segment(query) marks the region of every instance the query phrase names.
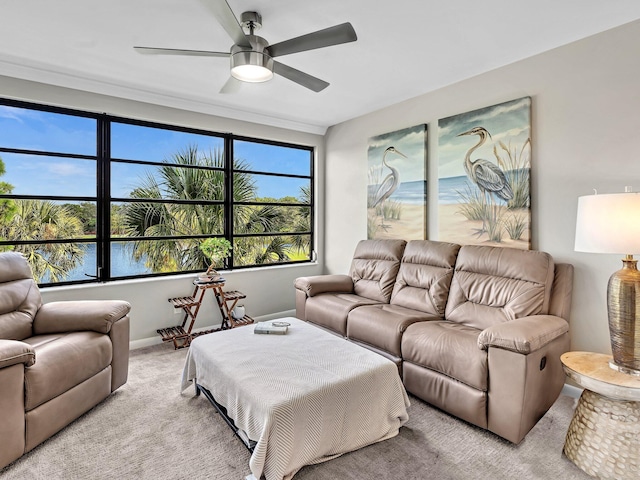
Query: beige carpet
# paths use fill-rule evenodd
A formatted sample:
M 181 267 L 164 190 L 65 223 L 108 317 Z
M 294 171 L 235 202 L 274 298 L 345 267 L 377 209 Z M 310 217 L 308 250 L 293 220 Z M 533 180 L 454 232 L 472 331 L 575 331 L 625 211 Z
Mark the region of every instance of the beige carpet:
M 242 480 L 249 472 L 249 453 L 203 396 L 194 398 L 192 388 L 182 395 L 178 391 L 186 350 L 175 350 L 166 344 L 133 351 L 131 355 L 129 381 L 106 400 L 65 429 L 0 472 L 1 480 L 28 479 L 191 479 Z M 590 479 L 561 454 L 565 435 L 575 403 L 574 399 L 562 395 L 554 406 L 518 447 L 494 435 L 467 424 L 431 407 L 412 396 L 409 421 L 398 436 L 319 465 L 306 467 L 295 476 L 295 480 L 352 480 L 359 479 L 393 480 L 416 479 Z

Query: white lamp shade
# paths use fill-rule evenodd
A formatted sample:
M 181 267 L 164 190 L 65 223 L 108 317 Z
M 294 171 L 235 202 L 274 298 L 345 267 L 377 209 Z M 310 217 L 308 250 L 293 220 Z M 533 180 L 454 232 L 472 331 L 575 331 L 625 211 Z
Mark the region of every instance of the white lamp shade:
M 578 202 L 575 241 L 575 250 L 581 252 L 604 253 L 631 255 L 640 253 L 640 193 L 621 193 L 619 194 L 599 194 L 579 197 Z

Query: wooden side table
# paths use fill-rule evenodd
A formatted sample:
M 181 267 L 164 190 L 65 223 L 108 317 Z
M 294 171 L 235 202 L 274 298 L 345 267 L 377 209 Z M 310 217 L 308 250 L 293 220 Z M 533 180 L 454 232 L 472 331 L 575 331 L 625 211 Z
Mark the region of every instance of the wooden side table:
M 600 479 L 633 480 L 640 478 L 640 378 L 616 371 L 608 366 L 612 356 L 588 352 L 567 352 L 561 356 L 564 371 L 569 378 L 584 388 L 568 430 L 563 450 L 566 456 L 585 472 Z

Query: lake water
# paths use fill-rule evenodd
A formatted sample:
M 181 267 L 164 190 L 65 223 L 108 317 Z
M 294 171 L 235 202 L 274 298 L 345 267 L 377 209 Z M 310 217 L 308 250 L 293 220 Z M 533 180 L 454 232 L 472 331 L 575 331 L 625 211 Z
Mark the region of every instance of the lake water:
M 152 272 L 144 265 L 144 260 L 140 261 L 133 260 L 130 250 L 125 247 L 122 243 L 111 243 L 111 276 L 114 277 L 138 275 L 146 274 Z M 78 267 L 72 270 L 65 281 L 85 280 L 90 278 L 86 275 L 97 276 L 97 267 L 96 244 L 86 244 L 85 249 L 84 262 Z M 42 279 L 42 283 L 46 283 L 47 279 Z

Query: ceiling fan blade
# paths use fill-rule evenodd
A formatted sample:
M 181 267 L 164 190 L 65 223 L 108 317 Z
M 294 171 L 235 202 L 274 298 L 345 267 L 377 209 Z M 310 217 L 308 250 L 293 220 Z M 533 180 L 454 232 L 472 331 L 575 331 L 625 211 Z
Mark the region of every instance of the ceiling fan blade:
M 229 57 L 230 54 L 226 52 L 220 52 L 196 50 L 175 49 L 169 48 L 143 47 L 141 46 L 136 46 L 132 47 L 140 54 L 163 55 L 199 56 L 216 57 Z
M 317 93 L 329 86 L 329 83 L 294 68 L 288 66 L 274 60 L 274 72 L 288 79 Z
M 281 56 L 299 52 L 352 42 L 357 40 L 357 36 L 351 24 L 349 22 L 331 27 L 281 42 L 271 45 L 266 49 L 271 57 Z
M 246 36 L 235 15 L 228 4 L 225 0 L 201 0 L 201 3 L 211 11 L 221 25 L 236 44 L 244 47 L 251 48 L 251 44 Z
M 224 94 L 231 94 L 236 93 L 240 91 L 242 82 L 238 80 L 231 76 L 230 76 L 226 83 L 224 84 L 219 93 Z

